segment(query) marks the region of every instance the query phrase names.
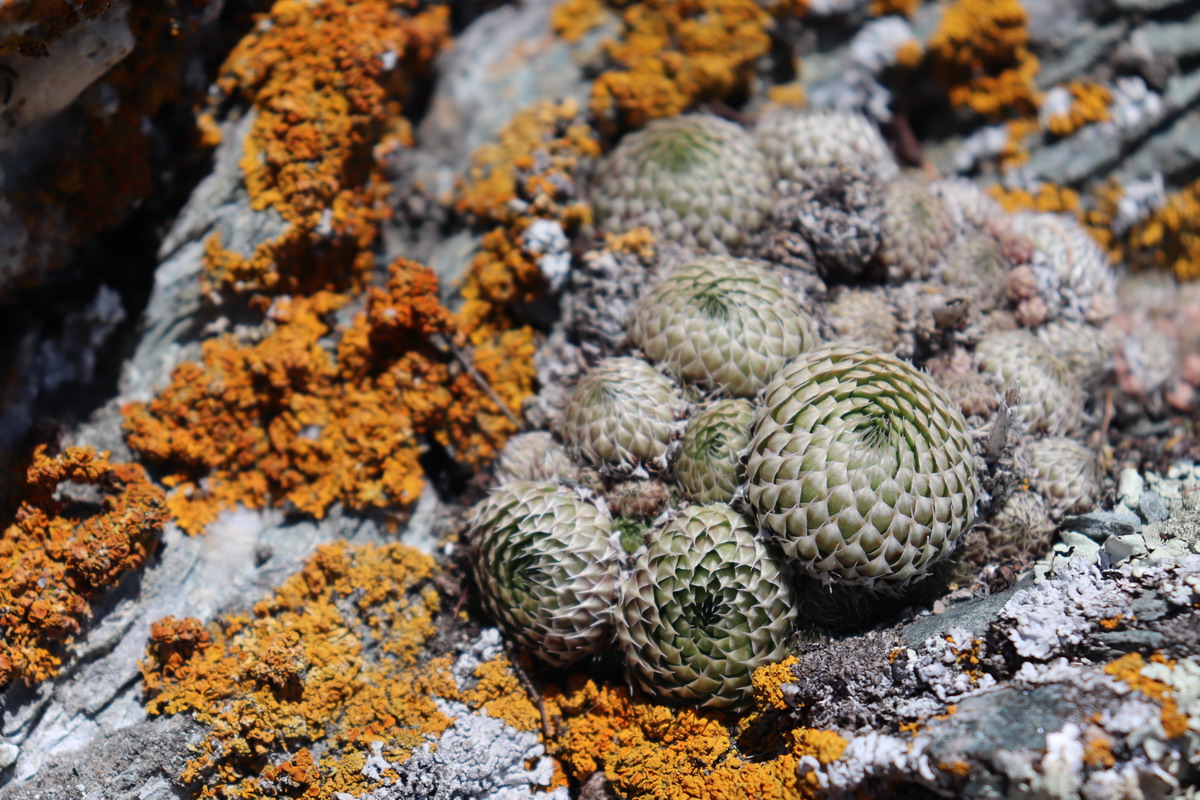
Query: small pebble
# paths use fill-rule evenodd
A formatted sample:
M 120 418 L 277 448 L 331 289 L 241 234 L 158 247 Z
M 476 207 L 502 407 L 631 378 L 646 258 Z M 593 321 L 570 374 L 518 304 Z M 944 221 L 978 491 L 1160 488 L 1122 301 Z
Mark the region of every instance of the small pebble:
M 1102 542 L 1110 536 L 1120 536 L 1135 533 L 1140 529 L 1142 522 L 1140 518 L 1129 512 L 1108 511 L 1096 510 L 1080 516 L 1069 517 L 1063 522 L 1069 532 L 1090 537 L 1097 542 Z M 1065 531 L 1062 538 L 1066 540 Z
M 1140 498 L 1144 491 L 1145 481 L 1136 469 L 1126 468 L 1121 471 L 1118 482 L 1118 497 L 1129 508 L 1136 509 Z
M 1134 534 L 1122 536 L 1110 536 L 1104 543 L 1104 549 L 1112 559 L 1115 564 L 1132 557 L 1140 557 L 1150 552 L 1141 536 Z
M 19 748 L 13 743 L 6 741 L 0 741 L 0 770 L 6 769 L 15 763 L 20 753 Z
M 1162 498 L 1156 492 L 1145 491 L 1141 495 L 1137 505 L 1142 518 L 1149 522 L 1159 522 L 1167 520 L 1170 514 L 1167 505 Z

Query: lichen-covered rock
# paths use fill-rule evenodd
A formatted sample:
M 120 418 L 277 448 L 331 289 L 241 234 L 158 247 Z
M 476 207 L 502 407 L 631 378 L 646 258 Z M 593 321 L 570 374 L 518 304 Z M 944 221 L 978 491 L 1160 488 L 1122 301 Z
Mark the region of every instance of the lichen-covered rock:
M 786 361 L 812 346 L 817 338 L 810 318 L 779 278 L 755 262 L 714 255 L 672 270 L 638 301 L 629 323 L 629 337 L 651 359 L 680 379 L 738 396 L 750 396 L 757 392 Z
M 620 233 L 644 225 L 657 237 L 701 251 L 719 253 L 748 244 L 766 220 L 770 210 L 770 178 L 766 161 L 747 132 L 733 123 L 708 115 L 692 115 L 652 121 L 644 130 L 627 135 L 599 166 L 591 196 L 599 226 L 608 233 Z
M 981 371 L 994 379 L 1002 391 L 1019 384 L 1020 401 L 1016 408 L 1017 417 L 1033 433 L 1053 435 L 1067 435 L 1079 430 L 1083 413 L 1083 391 L 1078 381 L 1063 362 L 1033 334 L 1025 329 L 991 332 L 978 343 L 975 352 Z
M 889 281 L 896 283 L 927 278 L 942 258 L 955 236 L 954 225 L 941 199 L 931 191 L 926 183 L 912 176 L 905 176 L 889 183 L 884 189 L 884 208 L 883 233 L 879 256 L 886 269 Z
M 749 443 L 755 408 L 747 399 L 717 400 L 696 412 L 692 417 L 684 434 L 674 467 L 674 477 L 689 499 L 700 504 L 731 501 L 739 491 L 744 479 L 744 467 L 742 457 Z
M 650 695 L 689 702 L 705 708 L 735 708 L 749 700 L 753 670 L 784 656 L 794 614 L 794 601 L 788 577 L 772 550 L 755 536 L 754 528 L 742 516 L 723 504 L 686 507 L 677 518 L 654 536 L 645 552 L 640 553 L 630 576 L 622 582 L 618 609 L 618 634 L 630 679 Z
M 543 431 L 534 431 L 517 435 L 507 442 L 498 455 L 495 469 L 497 478 L 502 482 L 517 480 L 526 481 L 568 481 L 576 476 L 578 469 L 563 446 L 557 442 L 551 433 Z
M 530 652 L 554 666 L 565 666 L 599 650 L 611 636 L 611 613 L 618 582 L 618 558 L 612 542 L 613 526 L 609 513 L 585 497 L 580 490 L 546 482 L 512 481 L 496 489 L 473 510 L 469 539 L 472 564 L 484 607 L 505 632 Z
M 567 400 L 560 422 L 561 433 L 572 455 L 608 474 L 625 475 L 647 472 L 661 472 L 667 469 L 670 455 L 682 431 L 687 404 L 675 383 L 642 360 L 630 357 L 612 357 L 601 361 L 581 379 Z
M 755 137 L 767 157 L 774 177 L 790 180 L 802 179 L 806 172 L 815 168 L 823 168 L 853 166 L 868 169 L 884 180 L 891 180 L 898 172 L 896 161 L 875 125 L 865 116 L 852 112 L 830 111 L 800 112 L 785 108 L 776 108 L 763 115 L 755 128 Z
M 866 584 L 903 584 L 924 575 L 932 564 L 949 554 L 960 536 L 973 521 L 979 491 L 974 452 L 963 415 L 930 377 L 894 356 L 867 347 L 831 345 L 808 352 L 782 369 L 764 391 L 746 468 L 748 498 L 760 522 L 797 566 L 815 577 Z
M 1084 512 L 1095 506 L 1099 500 L 1101 491 L 1099 458 L 1095 451 L 1080 441 L 1066 437 L 1045 437 L 1032 440 L 1027 446 L 1030 463 L 1035 474 L 1034 487 L 1048 502 L 1054 516 Z

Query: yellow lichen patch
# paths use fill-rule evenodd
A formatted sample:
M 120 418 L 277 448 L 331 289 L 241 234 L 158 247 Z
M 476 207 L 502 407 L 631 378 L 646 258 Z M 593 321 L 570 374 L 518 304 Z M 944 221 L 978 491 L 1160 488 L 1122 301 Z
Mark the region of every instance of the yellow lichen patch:
M 507 342 L 495 340 L 500 331 L 514 331 L 520 318 L 516 308 L 535 299 L 543 291 L 545 281 L 536 262 L 537 254 L 525 251 L 524 232 L 538 219 L 556 222 L 568 236 L 590 220 L 590 206 L 574 198 L 575 175 L 583 161 L 599 154 L 598 140 L 574 100 L 557 103 L 540 103 L 517 114 L 500 132 L 497 142 L 480 148 L 457 198 L 456 208 L 480 224 L 493 226 L 484 236 L 480 252 L 473 259 L 460 291 L 464 301 L 460 314 L 463 326 L 477 345 L 491 339 L 508 358 L 524 358 L 525 353 L 507 351 L 504 345 L 526 350 L 530 345 L 511 337 Z
M 1161 719 L 1163 730 L 1168 740 L 1183 735 L 1189 728 L 1189 721 L 1187 716 L 1179 711 L 1171 685 L 1142 674 L 1147 662 L 1140 653 L 1134 652 L 1118 658 L 1105 666 L 1105 672 L 1128 685 L 1133 689 L 1158 702 L 1161 707 Z M 1169 668 L 1173 667 L 1173 663 L 1156 654 L 1150 657 L 1150 662 L 1163 664 Z
M 901 15 L 911 18 L 920 4 L 921 0 L 871 0 L 868 11 L 874 16 Z
M 613 2 L 620 16 L 620 31 L 605 46 L 610 65 L 593 84 L 590 108 L 598 124 L 609 130 L 640 127 L 652 119 L 676 115 L 703 100 L 724 98 L 746 87 L 753 73 L 754 61 L 769 52 L 771 15 L 761 4 L 748 0 L 642 0 L 638 2 Z M 586 0 L 574 0 L 557 7 L 551 24 L 560 35 L 574 37 L 580 36 L 579 18 L 595 19 Z M 779 3 L 775 13 L 802 14 L 803 3 Z
M 351 547 L 338 544 L 321 546 L 302 569 L 246 616 L 232 616 L 206 627 L 193 620 L 167 618 L 154 625 L 142 670 L 148 710 L 153 714 L 189 713 L 208 729 L 181 778 L 202 785 L 199 797 L 258 798 L 283 786 L 289 795 L 331 799 L 337 791 L 359 794 L 372 788 L 361 773 L 364 752 L 379 741 L 385 758 L 403 760 L 417 746 L 453 723 L 435 707 L 434 696 L 453 697 L 458 690 L 449 671 L 450 657 L 422 660 L 424 646 L 433 635 L 438 602 L 429 585 L 435 566 L 429 557 L 402 545 Z M 320 741 L 319 760 L 308 748 Z
M 937 766 L 939 770 L 960 777 L 965 777 L 969 775 L 971 771 L 971 765 L 967 762 L 959 760 L 951 762 L 939 762 Z
M 474 687 L 462 693 L 461 700 L 473 708 L 482 709 L 490 716 L 504 721 L 518 730 L 529 731 L 540 731 L 541 721 L 540 712 L 531 701 L 526 691 L 514 673 L 512 663 L 505 657 L 500 657 L 480 664 L 476 669 L 473 676 L 477 681 Z
M 90 613 L 92 602 L 127 571 L 143 566 L 167 520 L 163 492 L 148 481 L 140 465 L 110 463 L 107 453 L 97 454 L 89 448 L 70 448 L 55 457 L 39 446 L 28 469 L 20 503 L 0 542 L 0 687 L 19 679 L 29 685 L 55 675 L 61 663 L 61 648 L 75 636 Z
M 1071 100 L 1070 109 L 1065 113 L 1051 116 L 1046 122 L 1046 128 L 1049 132 L 1058 136 L 1067 136 L 1085 125 L 1110 119 L 1109 108 L 1112 101 L 1111 93 L 1105 86 L 1089 81 L 1072 81 L 1064 87 L 1069 93 Z
M 278 239 L 264 244 L 249 258 L 235 257 L 209 242 L 208 281 L 216 287 L 257 291 L 307 291 L 355 284 L 374 264 L 367 251 L 377 236 L 386 188 L 375 161 L 374 148 L 410 139 L 409 125 L 399 114 L 412 84 L 449 39 L 449 8 L 438 4 L 418 12 L 416 4 L 383 0 L 321 0 L 309 3 L 279 0 L 230 54 L 216 83 L 223 93 L 247 103 L 256 113 L 240 164 L 253 208 L 274 208 L 292 227 Z
M 239 502 L 251 507 L 283 502 L 319 519 L 335 501 L 356 509 L 404 506 L 417 498 L 423 487 L 420 454 L 434 442 L 447 448 L 466 465 L 478 466 L 491 458 L 516 426 L 511 418 L 533 386 L 532 337 L 527 331 L 504 332 L 474 344 L 458 318 L 439 304 L 437 277 L 425 266 L 401 260 L 391 266 L 387 286 L 368 290 L 364 308 L 346 329 L 336 330 L 330 315 L 349 301 L 346 295 L 322 292 L 309 297 L 279 298 L 270 306 L 268 331 L 253 341 L 227 336 L 205 342 L 202 362 L 187 362 L 176 369 L 168 386 L 151 402 L 130 404 L 124 410 L 129 445 L 166 469 L 172 512 L 183 529 L 198 533 L 221 510 Z M 339 333 L 335 348 L 326 339 Z
M 790 108 L 798 109 L 803 107 L 806 101 L 806 93 L 802 82 L 795 81 L 790 83 L 772 86 L 767 91 L 767 97 L 770 104 Z
M 956 0 L 945 7 L 939 26 L 928 43 L 928 57 L 933 74 L 946 90 L 952 105 L 969 108 L 982 116 L 995 116 L 1003 114 L 1031 115 L 1041 101 L 1034 80 L 1039 68 L 1038 60 L 1029 49 L 1028 15 L 1018 0 Z
M 1081 207 L 1079 194 L 1075 190 L 1050 183 L 1041 183 L 1035 192 L 1020 188 L 1008 188 L 998 185 L 987 186 L 987 193 L 999 202 L 1004 209 L 1011 213 L 1019 211 L 1058 212 L 1078 213 Z
M 1136 267 L 1169 269 L 1181 280 L 1200 279 L 1200 179 L 1185 187 L 1167 196 L 1163 206 L 1132 227 L 1126 236 L 1123 249 L 1129 263 Z
M 1112 749 L 1112 739 L 1106 734 L 1101 733 L 1089 739 L 1085 744 L 1083 759 L 1084 763 L 1090 766 L 1105 768 L 1110 768 L 1117 762 Z
M 784 698 L 782 686 L 793 679 L 792 668 L 798 661 L 797 657 L 792 656 L 781 661 L 761 667 L 755 671 L 752 677 L 753 690 L 756 708 L 784 711 L 789 708 Z
M 551 688 L 543 696 L 552 716 L 562 719 L 558 755 L 568 773 L 580 780 L 602 769 L 618 796 L 656 800 L 770 798 L 816 797 L 816 786 L 797 777 L 798 758 L 809 754 L 825 764 L 839 757 L 846 742 L 833 733 L 800 729 L 787 732 L 784 751 L 765 757 L 740 753 L 724 718 L 684 708 L 675 709 L 631 697 L 628 691 L 576 675 L 564 689 Z

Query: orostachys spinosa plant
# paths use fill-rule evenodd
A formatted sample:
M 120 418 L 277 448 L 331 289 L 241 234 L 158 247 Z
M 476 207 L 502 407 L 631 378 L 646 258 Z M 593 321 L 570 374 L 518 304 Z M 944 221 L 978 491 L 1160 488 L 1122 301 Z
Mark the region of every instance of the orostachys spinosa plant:
M 611 614 L 618 583 L 618 559 L 613 540 L 613 523 L 609 512 L 577 489 L 548 482 L 514 480 L 501 485 L 473 510 L 469 539 L 474 570 L 483 605 L 505 632 L 530 652 L 553 666 L 564 666 L 596 651 L 611 639 Z
M 568 282 L 566 310 L 538 355 L 543 391 L 533 400 L 547 429 L 514 437 L 498 459 L 496 489 L 476 508 L 468 539 L 483 606 L 513 639 L 551 665 L 619 653 L 630 682 L 651 695 L 712 708 L 734 708 L 746 700 L 754 667 L 782 657 L 795 622 L 821 628 L 824 604 L 804 592 L 856 593 L 871 602 L 839 604 L 881 612 L 941 581 L 977 576 L 998 562 L 1026 567 L 1047 548 L 1055 520 L 1095 502 L 1103 480 L 1089 435 L 1099 425 L 1094 392 L 1110 366 L 1111 346 L 1100 326 L 1113 305 L 1111 267 L 1076 222 L 1048 215 L 1012 216 L 966 179 L 935 181 L 901 171 L 872 122 L 852 114 L 773 110 L 752 134 L 732 122 L 701 114 L 660 121 L 625 137 L 592 170 L 596 230 L 580 234 L 575 265 L 588 279 Z M 607 235 L 645 236 L 648 227 L 656 248 L 631 257 Z
M 735 707 L 748 699 L 754 668 L 784 657 L 796 604 L 783 566 L 745 517 L 723 504 L 684 507 L 676 518 L 655 534 L 646 548 L 638 554 L 633 568 L 621 585 L 616 628 L 630 678 L 646 692 L 711 708 Z

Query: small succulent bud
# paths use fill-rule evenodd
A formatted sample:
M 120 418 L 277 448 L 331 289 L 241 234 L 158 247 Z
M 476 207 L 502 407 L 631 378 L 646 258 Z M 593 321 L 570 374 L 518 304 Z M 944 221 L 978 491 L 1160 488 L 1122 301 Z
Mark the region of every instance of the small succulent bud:
M 834 299 L 825 309 L 828 321 L 836 333 L 836 339 L 848 342 L 857 342 L 872 346 L 887 352 L 896 352 L 904 348 L 905 338 L 896 307 L 881 289 L 842 288 Z
M 632 572 L 621 586 L 616 628 L 630 679 L 652 696 L 695 703 L 704 708 L 736 708 L 750 700 L 754 669 L 784 657 L 794 617 L 794 598 L 789 579 L 771 548 L 756 537 L 754 528 L 739 514 L 724 504 L 686 507 L 639 552 Z
M 1052 516 L 1059 517 L 1065 514 L 1081 513 L 1095 506 L 1099 500 L 1101 491 L 1098 454 L 1091 448 L 1079 441 L 1065 437 L 1047 437 L 1033 440 L 1027 445 L 1030 464 L 1035 472 L 1034 487 L 1049 503 Z
M 605 499 L 611 513 L 617 516 L 645 520 L 653 520 L 666 508 L 670 500 L 670 494 L 667 486 L 659 479 L 635 479 L 615 482 L 605 491 Z
M 689 499 L 697 503 L 729 502 L 734 498 L 743 483 L 744 471 L 742 456 L 749 443 L 754 414 L 753 404 L 747 399 L 718 400 L 693 415 L 684 434 L 674 469 L 675 478 Z
M 786 365 L 766 388 L 756 419 L 746 470 L 748 498 L 761 526 L 772 534 L 788 558 L 814 577 L 871 585 L 881 582 L 901 585 L 925 575 L 932 564 L 949 554 L 959 536 L 972 524 L 979 492 L 974 450 L 963 415 L 930 377 L 896 357 L 868 347 L 832 344 L 807 353 Z
M 1045 258 L 1058 280 L 1063 313 L 1070 318 L 1079 319 L 1098 324 L 1108 319 L 1116 309 L 1116 276 L 1105 252 L 1086 230 L 1071 217 L 1059 214 L 1026 212 L 1012 216 L 1015 230 L 1029 238 L 1040 255 Z
M 947 252 L 940 276 L 944 283 L 971 299 L 978 307 L 985 310 L 1004 307 L 1007 303 L 1006 289 L 1011 266 L 1007 260 L 999 243 L 989 234 L 967 234 L 954 243 Z
M 884 228 L 879 257 L 886 268 L 889 281 L 896 283 L 927 279 L 956 234 L 954 226 L 941 200 L 930 191 L 926 183 L 913 177 L 905 177 L 889 183 L 884 192 Z
M 609 513 L 585 498 L 579 490 L 545 482 L 512 481 L 497 488 L 473 510 L 468 537 L 473 568 L 484 608 L 507 634 L 534 655 L 555 666 L 565 666 L 596 651 L 612 638 L 611 617 L 619 579 L 619 558 L 613 541 L 614 527 Z
M 630 357 L 614 357 L 602 360 L 581 379 L 568 399 L 560 421 L 561 431 L 570 453 L 576 458 L 594 466 L 606 475 L 625 476 L 642 472 L 661 472 L 667 469 L 671 452 L 684 427 L 687 405 L 675 383 L 642 360 Z
M 1063 319 L 1049 322 L 1036 331 L 1039 339 L 1061 360 L 1084 387 L 1093 389 L 1111 368 L 1114 346 L 1110 333 L 1103 328 L 1083 322 Z
M 975 352 L 981 371 L 994 379 L 1001 390 L 1019 383 L 1021 399 L 1015 410 L 1018 419 L 1033 433 L 1065 435 L 1076 431 L 1081 424 L 1083 415 L 1083 389 L 1063 362 L 1033 334 L 1024 329 L 991 332 L 978 343 Z
M 501 483 L 514 480 L 533 481 L 569 481 L 575 479 L 578 469 L 563 446 L 556 441 L 551 433 L 541 431 L 534 431 L 513 436 L 501 450 L 496 460 L 496 476 Z

